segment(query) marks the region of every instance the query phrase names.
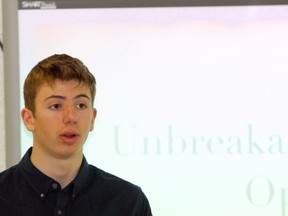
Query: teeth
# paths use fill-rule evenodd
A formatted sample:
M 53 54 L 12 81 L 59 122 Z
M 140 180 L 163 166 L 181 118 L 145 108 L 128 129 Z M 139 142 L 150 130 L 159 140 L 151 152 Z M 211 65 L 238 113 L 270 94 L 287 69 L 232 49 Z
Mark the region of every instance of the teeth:
M 65 136 L 70 137 L 76 136 L 73 134 L 65 134 Z

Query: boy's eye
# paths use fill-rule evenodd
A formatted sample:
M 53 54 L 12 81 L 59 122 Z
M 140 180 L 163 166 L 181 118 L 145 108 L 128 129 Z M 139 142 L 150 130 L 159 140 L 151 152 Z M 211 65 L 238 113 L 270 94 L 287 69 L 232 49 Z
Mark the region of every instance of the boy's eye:
M 59 104 L 54 104 L 49 107 L 49 108 L 53 110 L 59 110 L 62 106 Z
M 75 106 L 79 109 L 86 109 L 87 108 L 86 104 L 82 103 L 78 104 Z

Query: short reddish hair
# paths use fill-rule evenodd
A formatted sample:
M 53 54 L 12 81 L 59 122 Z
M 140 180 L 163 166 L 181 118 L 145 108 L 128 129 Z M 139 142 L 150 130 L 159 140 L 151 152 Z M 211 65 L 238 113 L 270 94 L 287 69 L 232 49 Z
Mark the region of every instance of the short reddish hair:
M 79 81 L 79 84 L 87 85 L 90 90 L 92 99 L 92 105 L 93 105 L 96 92 L 96 81 L 93 75 L 83 63 L 83 62 L 76 58 L 70 56 L 66 54 L 55 54 L 41 61 L 36 65 L 32 69 L 26 78 L 24 84 L 24 95 L 25 107 L 29 109 L 35 114 L 35 100 L 37 92 L 42 84 L 47 83 L 52 86 L 55 80 L 67 81 L 74 80 Z

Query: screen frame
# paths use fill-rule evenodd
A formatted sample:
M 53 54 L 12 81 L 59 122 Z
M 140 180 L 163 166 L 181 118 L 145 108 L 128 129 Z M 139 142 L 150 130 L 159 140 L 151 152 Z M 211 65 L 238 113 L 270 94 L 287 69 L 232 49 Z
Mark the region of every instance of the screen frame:
M 21 120 L 20 115 L 19 63 L 18 13 L 18 10 L 33 9 L 41 9 L 41 4 L 51 4 L 51 2 L 56 5 L 58 9 L 87 8 L 118 8 L 141 7 L 171 7 L 202 6 L 215 6 L 268 5 L 288 5 L 288 0 L 262 0 L 258 1 L 244 0 L 221 0 L 217 1 L 205 0 L 140 0 L 136 1 L 132 0 L 111 0 L 107 1 L 93 0 L 59 0 L 37 1 L 33 0 L 24 2 L 39 2 L 38 6 L 22 8 L 21 4 L 24 0 L 2 0 L 3 16 L 3 34 L 4 56 L 4 81 L 5 113 L 6 121 L 5 119 L 6 153 L 6 167 L 10 167 L 18 163 L 21 158 L 20 125 Z

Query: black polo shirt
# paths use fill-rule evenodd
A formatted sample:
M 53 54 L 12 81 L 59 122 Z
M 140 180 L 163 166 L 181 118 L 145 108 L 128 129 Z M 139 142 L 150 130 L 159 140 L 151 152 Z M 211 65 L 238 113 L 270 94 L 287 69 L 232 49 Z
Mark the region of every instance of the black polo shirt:
M 32 149 L 31 147 L 22 159 L 18 165 L 14 166 L 0 174 L 0 215 L 3 216 L 133 216 L 148 216 L 152 215 L 148 200 L 140 188 L 128 182 L 88 164 L 84 157 L 78 174 L 74 180 L 66 188 L 62 189 L 59 183 L 39 171 L 30 161 L 30 156 Z

